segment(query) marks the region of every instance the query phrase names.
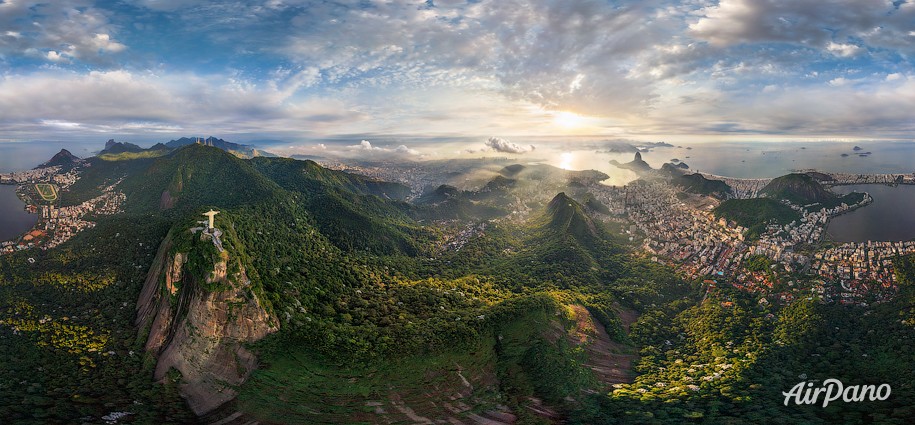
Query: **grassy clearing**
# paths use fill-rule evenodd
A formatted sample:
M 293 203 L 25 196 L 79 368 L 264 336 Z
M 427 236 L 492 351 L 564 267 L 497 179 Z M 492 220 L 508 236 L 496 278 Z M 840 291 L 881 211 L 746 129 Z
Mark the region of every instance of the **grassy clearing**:
M 119 161 L 149 158 L 154 158 L 162 156 L 170 152 L 166 150 L 155 150 L 153 151 L 129 152 L 114 153 L 116 154 L 108 153 L 99 155 L 98 158 L 107 161 Z

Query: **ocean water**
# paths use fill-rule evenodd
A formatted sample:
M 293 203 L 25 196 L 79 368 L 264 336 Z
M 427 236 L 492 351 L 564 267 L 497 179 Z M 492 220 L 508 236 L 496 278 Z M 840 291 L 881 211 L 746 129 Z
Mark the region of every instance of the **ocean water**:
M 677 159 L 686 163 L 694 171 L 739 178 L 772 178 L 787 174 L 798 169 L 817 169 L 822 171 L 867 174 L 874 173 L 915 173 L 915 142 L 812 142 L 808 143 L 790 142 L 737 142 L 731 143 L 708 143 L 684 145 L 677 147 L 653 148 L 648 152 L 641 152 L 642 158 L 654 168 L 659 168 L 665 163 Z M 594 169 L 611 175 L 611 183 L 633 177 L 627 173 L 621 173 L 608 162 L 612 159 L 622 163 L 632 161 L 635 153 L 602 153 L 597 149 L 576 149 L 574 144 L 568 143 L 545 161 L 551 165 L 571 169 Z M 856 145 L 863 149 L 859 151 L 852 150 Z M 863 157 L 858 155 L 865 152 L 871 153 Z
M 31 169 L 42 163 L 47 161 L 62 149 L 67 149 L 74 155 L 81 158 L 92 156 L 98 151 L 104 148 L 104 142 L 85 143 L 77 142 L 24 142 L 6 143 L 0 142 L 0 173 L 6 173 Z
M 18 198 L 15 192 L 17 186 L 11 185 L 0 185 L 0 242 L 14 239 L 31 229 L 38 220 L 38 214 L 28 214 L 24 209 L 25 204 Z
M 853 191 L 869 193 L 874 199 L 873 203 L 845 214 L 836 217 L 831 220 L 826 230 L 827 236 L 838 242 L 895 241 L 902 241 L 915 239 L 915 186 L 909 185 L 902 185 L 895 187 L 883 185 L 851 185 L 834 187 L 835 192 L 845 194 Z

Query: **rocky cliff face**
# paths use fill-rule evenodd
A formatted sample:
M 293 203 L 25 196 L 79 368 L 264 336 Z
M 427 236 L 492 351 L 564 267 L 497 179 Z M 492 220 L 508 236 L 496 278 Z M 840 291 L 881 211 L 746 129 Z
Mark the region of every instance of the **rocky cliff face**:
M 227 252 L 223 252 L 213 263 L 206 276 L 192 276 L 187 265 L 189 256 L 187 252 L 177 252 L 171 234 L 160 246 L 156 259 L 147 277 L 138 302 L 136 322 L 141 332 L 149 330 L 145 349 L 157 358 L 154 379 L 163 380 L 172 368 L 181 373 L 180 388 L 190 407 L 199 416 L 212 411 L 237 396 L 234 387 L 244 382 L 257 364 L 255 355 L 242 345 L 259 340 L 278 329 L 278 321 L 265 308 L 255 294 L 243 267 L 233 267 L 233 274 L 228 272 L 233 261 L 238 262 Z

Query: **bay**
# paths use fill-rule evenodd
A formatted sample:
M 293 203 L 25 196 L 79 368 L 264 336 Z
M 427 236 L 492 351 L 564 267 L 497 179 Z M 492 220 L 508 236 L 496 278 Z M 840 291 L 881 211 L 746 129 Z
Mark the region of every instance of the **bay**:
M 838 242 L 897 241 L 903 241 L 915 239 L 915 186 L 909 185 L 901 185 L 897 187 L 873 185 L 858 185 L 840 186 L 833 188 L 835 192 L 845 194 L 853 191 L 869 193 L 873 198 L 873 203 L 845 214 L 832 218 L 826 230 L 827 236 Z
M 908 174 L 915 172 L 915 143 L 904 141 L 876 141 L 872 142 L 725 142 L 684 144 L 679 146 L 653 148 L 648 152 L 641 152 L 642 159 L 656 169 L 675 158 L 686 163 L 691 171 L 738 178 L 772 178 L 784 175 L 800 169 L 815 169 L 828 172 L 863 174 L 897 173 Z M 635 178 L 634 174 L 610 165 L 609 160 L 625 163 L 633 160 L 634 153 L 607 153 L 600 150 L 599 143 L 577 146 L 571 142 L 552 147 L 544 146 L 542 151 L 549 151 L 550 158 L 544 158 L 544 162 L 562 168 L 578 170 L 593 169 L 610 174 L 612 184 L 624 184 Z

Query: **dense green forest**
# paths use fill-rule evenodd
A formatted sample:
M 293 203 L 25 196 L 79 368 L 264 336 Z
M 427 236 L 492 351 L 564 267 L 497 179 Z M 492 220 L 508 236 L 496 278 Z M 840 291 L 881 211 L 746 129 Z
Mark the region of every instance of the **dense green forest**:
M 421 416 L 443 414 L 440 399 L 456 405 L 451 414 L 461 417 L 509 411 L 522 423 L 836 423 L 906 423 L 914 414 L 915 359 L 909 348 L 915 324 L 912 258 L 897 269 L 903 289 L 897 301 L 867 309 L 799 300 L 787 305 L 761 305 L 753 296 L 729 289 L 725 282 L 707 297 L 700 283 L 682 280 L 669 268 L 633 254 L 611 227 L 595 217 L 603 209 L 591 196 L 559 193 L 524 220 L 491 220 L 491 211 L 465 209 L 459 225 L 482 229 L 458 248 L 447 248 L 455 224 L 434 226 L 429 217 L 444 217 L 456 198 L 495 206 L 504 201 L 520 177 L 495 179 L 478 193 L 443 190 L 418 204 L 404 202 L 405 187 L 324 169 L 313 162 L 271 158 L 239 159 L 215 148 L 192 145 L 155 158 L 94 158 L 78 183 L 62 195 L 64 205 L 90 198 L 100 186 L 117 182 L 127 196 L 126 213 L 93 219 L 99 224 L 52 251 L 31 250 L 0 258 L 0 416 L 14 423 L 97 423 L 113 412 L 131 412 L 122 423 L 189 423 L 196 420 L 180 398 L 181 375 L 173 372 L 161 383 L 152 382 L 155 357 L 144 350 L 146 334 L 134 326 L 136 300 L 162 240 L 175 231 L 175 249 L 191 253 L 187 268 L 206 273 L 216 255 L 213 246 L 194 242 L 188 231 L 208 208 L 218 209 L 217 226 L 224 229 L 224 245 L 246 270 L 253 292 L 280 321 L 280 330 L 252 346 L 261 363 L 231 406 L 256 421 L 302 423 L 384 422 L 401 407 Z M 891 383 L 894 397 L 884 402 L 837 404 L 828 407 L 783 405 L 782 393 L 799 381 L 838 378 L 849 384 Z M 594 363 L 630 359 L 623 379 L 607 378 Z M 769 219 L 739 216 L 745 206 L 739 204 L 731 220 L 765 222 Z M 792 218 L 772 205 L 776 221 Z
M 781 202 L 768 198 L 755 198 L 751 199 L 729 199 L 723 202 L 713 210 L 716 217 L 731 220 L 748 229 L 747 238 L 752 239 L 758 238 L 760 234 L 764 232 L 766 227 L 771 224 L 784 225 L 800 219 L 800 214 Z
M 151 360 L 145 353 L 133 326 L 135 300 L 157 245 L 171 224 L 157 215 L 124 215 L 107 218 L 68 243 L 51 251 L 29 251 L 0 258 L 0 362 L 0 416 L 8 423 L 71 423 L 83 417 L 98 418 L 116 411 L 131 411 L 132 419 L 140 423 L 192 421 L 193 417 L 184 406 L 174 382 L 160 385 L 151 381 Z M 26 260 L 30 257 L 36 260 L 33 265 Z

